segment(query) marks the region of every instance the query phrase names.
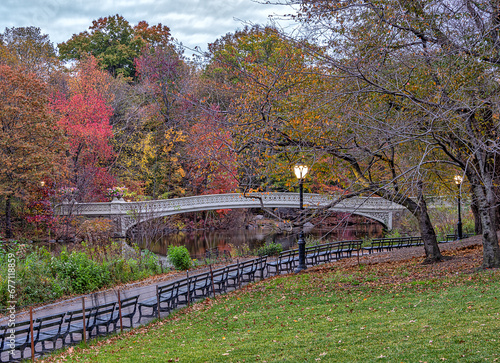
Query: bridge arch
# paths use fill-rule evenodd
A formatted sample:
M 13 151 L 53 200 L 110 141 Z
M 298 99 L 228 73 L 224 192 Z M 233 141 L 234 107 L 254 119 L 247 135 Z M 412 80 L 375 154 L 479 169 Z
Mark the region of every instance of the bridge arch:
M 224 209 L 253 208 L 299 208 L 299 193 L 253 193 L 247 196 L 240 193 L 231 193 L 229 194 L 218 194 L 140 202 L 132 202 L 118 201 L 106 203 L 75 203 L 71 205 L 71 215 L 81 215 L 91 217 L 108 217 L 115 221 L 118 235 L 124 237 L 129 229 L 138 224 L 149 220 L 177 214 L 201 211 Z M 334 212 L 344 212 L 364 216 L 379 222 L 391 230 L 393 213 L 405 209 L 399 205 L 377 197 L 366 198 L 358 197 L 345 200 L 329 209 Z M 316 208 L 328 206 L 334 201 L 334 196 L 304 193 L 304 208 Z M 68 204 L 61 204 L 56 210 L 57 214 L 66 215 L 70 212 Z

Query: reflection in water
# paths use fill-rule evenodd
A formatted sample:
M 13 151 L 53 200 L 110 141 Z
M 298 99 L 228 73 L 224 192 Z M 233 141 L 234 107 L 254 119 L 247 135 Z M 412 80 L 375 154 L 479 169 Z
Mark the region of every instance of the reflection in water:
M 149 250 L 160 255 L 166 255 L 168 246 L 172 245 L 177 246 L 182 245 L 186 246 L 189 251 L 192 258 L 203 259 L 206 250 L 218 248 L 219 252 L 226 251 L 230 252 L 235 249 L 242 250 L 255 251 L 260 247 L 266 244 L 273 242 L 281 244 L 285 250 L 297 247 L 298 231 L 286 233 L 276 233 L 267 229 L 256 229 L 252 230 L 242 229 L 237 230 L 199 231 L 171 233 L 164 235 L 158 236 L 151 241 L 136 241 L 141 248 Z M 327 241 L 342 240 L 361 239 L 365 237 L 382 237 L 382 226 L 376 222 L 371 224 L 362 224 L 340 228 L 332 230 L 323 230 L 316 228 L 305 230 L 306 241 L 309 238 L 321 239 L 321 244 Z

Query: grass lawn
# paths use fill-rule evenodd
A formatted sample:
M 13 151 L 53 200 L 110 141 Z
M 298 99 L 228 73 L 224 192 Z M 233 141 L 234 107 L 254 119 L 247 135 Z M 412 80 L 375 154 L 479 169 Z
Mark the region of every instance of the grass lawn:
M 500 362 L 500 270 L 493 270 L 476 272 L 468 266 L 459 270 L 451 264 L 448 270 L 431 265 L 423 266 L 414 260 L 404 262 L 346 267 L 338 263 L 312 269 L 303 274 L 282 276 L 254 284 L 238 291 L 203 302 L 177 312 L 164 319 L 121 335 L 95 342 L 91 346 L 71 348 L 56 356 L 48 357 L 45 361 L 90 362 L 329 362 L 446 362 Z

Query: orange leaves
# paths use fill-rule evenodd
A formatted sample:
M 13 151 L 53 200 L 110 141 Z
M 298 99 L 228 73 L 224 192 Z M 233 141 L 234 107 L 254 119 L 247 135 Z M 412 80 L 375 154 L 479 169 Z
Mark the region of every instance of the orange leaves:
M 0 65 L 0 128 L 0 195 L 18 195 L 24 199 L 28 197 L 27 190 L 31 189 L 37 185 L 43 177 L 48 176 L 56 178 L 63 172 L 61 152 L 65 144 L 63 136 L 57 129 L 53 118 L 48 107 L 47 89 L 44 83 L 31 74 L 20 72 L 4 65 Z
M 136 35 L 140 37 L 146 41 L 150 46 L 162 45 L 166 45 L 169 43 L 171 35 L 170 30 L 167 26 L 164 26 L 160 23 L 156 25 L 151 26 L 145 21 L 140 21 L 134 28 Z

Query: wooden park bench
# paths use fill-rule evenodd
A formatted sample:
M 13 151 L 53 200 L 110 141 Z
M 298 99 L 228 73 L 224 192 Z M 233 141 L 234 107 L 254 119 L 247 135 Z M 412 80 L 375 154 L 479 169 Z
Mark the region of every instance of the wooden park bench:
M 376 252 L 390 251 L 394 249 L 419 246 L 423 245 L 422 237 L 397 237 L 395 238 L 380 238 L 372 240 L 370 246 L 366 246 L 361 249 L 367 251 L 371 254 L 371 253 Z
M 123 299 L 120 299 L 120 303 L 116 302 L 99 306 L 99 308 L 95 318 L 96 322 L 97 334 L 100 335 L 117 331 L 118 327 L 123 328 L 129 328 L 133 327 L 133 318 L 136 312 L 138 296 L 135 296 Z M 121 326 L 124 319 L 129 319 L 129 324 Z M 105 332 L 101 332 L 99 329 L 100 326 L 105 327 Z M 120 324 L 120 310 L 122 319 Z
M 30 320 L 25 320 L 27 321 L 16 322 L 14 326 L 10 327 L 7 325 L 0 327 L 0 339 L 1 343 L 0 350 L 0 361 L 5 362 L 19 361 L 25 359 L 26 350 L 31 348 L 31 343 L 32 339 L 31 332 L 31 325 Z M 39 323 L 35 320 L 33 323 L 33 328 L 34 344 L 37 344 L 39 329 Z M 7 360 L 3 360 L 5 356 L 4 352 L 8 352 Z
M 335 243 L 336 242 L 330 242 L 328 243 L 322 244 L 317 246 L 318 250 L 317 248 L 316 264 L 325 263 L 330 262 L 330 261 L 332 257 L 332 249 Z
M 311 246 L 307 246 L 305 249 L 305 259 L 306 265 L 310 265 L 314 266 L 318 263 L 317 260 L 319 251 L 318 246 L 320 245 L 315 245 Z
M 334 257 L 337 260 L 348 257 L 352 257 L 353 252 L 357 251 L 358 255 L 361 249 L 362 240 L 350 240 L 348 241 L 339 241 L 332 243 L 331 253 Z
M 381 238 L 376 238 L 378 239 L 373 239 L 370 244 L 370 246 L 366 246 L 362 248 L 364 250 L 369 252 L 369 254 L 376 252 L 391 251 L 395 246 L 395 242 L 397 245 L 397 239 Z
M 79 342 L 83 340 L 83 335 L 88 333 L 89 339 L 92 335 L 92 333 L 95 328 L 95 318 L 97 310 L 97 307 L 92 307 L 85 310 L 85 315 L 82 309 L 74 310 L 67 313 L 65 320 L 64 321 L 69 324 L 65 333 L 64 343 L 69 335 L 70 340 L 69 344 L 74 344 Z M 80 336 L 79 340 L 75 339 L 75 334 Z
M 274 273 L 276 275 L 280 274 L 282 270 L 290 273 L 297 264 L 298 260 L 298 249 L 290 250 L 281 252 L 279 256 L 274 260 L 266 263 L 267 269 L 268 274 Z M 272 268 L 275 271 L 271 271 Z
M 397 244 L 394 248 L 402 248 L 419 246 L 423 245 L 423 241 L 421 237 L 400 237 L 397 242 Z
M 217 293 L 221 294 L 226 292 L 227 290 L 228 273 L 228 269 L 227 267 L 223 267 L 212 271 L 211 275 L 212 281 L 212 293 L 216 294 Z
M 66 336 L 69 325 L 64 323 L 64 319 L 66 315 L 66 312 L 42 317 L 36 319 L 38 325 L 39 332 L 35 342 L 37 343 L 41 343 L 41 354 L 55 349 L 58 340 L 61 340 L 61 344 L 64 345 L 65 336 Z M 51 347 L 48 349 L 46 345 L 49 341 L 51 343 Z
M 227 275 L 226 288 L 238 288 L 240 284 L 240 270 L 238 262 L 237 264 L 232 264 L 227 266 Z
M 120 300 L 120 304 L 117 303 L 115 311 L 113 315 L 113 324 L 117 327 L 119 323 L 121 329 L 126 328 L 133 328 L 133 319 L 137 311 L 138 295 L 126 298 Z M 124 324 L 123 320 L 128 319 L 129 324 Z M 120 310 L 121 308 L 121 322 L 120 319 Z
M 160 312 L 166 312 L 168 313 L 176 307 L 177 303 L 178 293 L 178 289 L 179 283 L 175 281 L 162 286 L 156 286 L 156 295 L 153 297 L 146 300 L 141 301 L 138 303 L 139 315 L 139 321 L 144 317 L 158 317 L 158 302 L 160 305 Z M 152 309 L 150 314 L 145 313 L 143 309 Z M 132 325 L 132 319 L 131 322 Z
M 177 304 L 182 305 L 189 304 L 193 302 L 197 299 L 208 297 L 210 296 L 211 287 L 211 283 L 210 272 L 205 272 L 200 274 L 194 275 L 178 281 L 178 295 Z
M 259 268 L 258 259 L 253 259 L 244 262 L 240 264 L 239 268 L 240 270 L 240 283 L 247 283 L 254 282 L 255 280 L 255 275 Z
M 239 288 L 242 283 L 249 283 L 255 281 L 255 277 L 258 273 L 260 279 L 262 279 L 264 275 L 264 270 L 266 267 L 267 256 L 262 256 L 255 259 L 248 260 L 240 263 L 234 264 L 227 266 L 227 287 Z
M 211 281 L 211 275 L 209 271 L 192 276 L 190 284 L 193 285 L 192 290 L 192 300 L 202 299 L 210 296 L 212 286 Z
M 114 331 L 114 326 L 113 315 L 116 308 L 117 302 L 112 302 L 99 305 L 96 307 L 94 323 L 96 329 L 94 334 L 97 336 L 101 335 L 105 335 L 110 333 Z M 105 330 L 101 330 L 102 327 Z
M 439 243 L 445 243 L 454 241 L 458 240 L 458 234 L 456 233 L 454 234 L 448 234 L 446 235 L 446 239 L 443 241 L 439 241 Z M 464 233 L 462 235 L 462 239 L 468 238 L 474 236 L 474 234 Z
M 264 279 L 264 271 L 266 268 L 268 256 L 266 255 L 267 256 L 262 256 L 257 259 L 256 262 L 257 270 L 259 273 L 259 278 L 260 280 Z

